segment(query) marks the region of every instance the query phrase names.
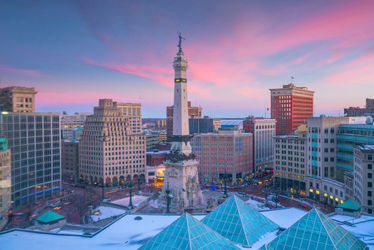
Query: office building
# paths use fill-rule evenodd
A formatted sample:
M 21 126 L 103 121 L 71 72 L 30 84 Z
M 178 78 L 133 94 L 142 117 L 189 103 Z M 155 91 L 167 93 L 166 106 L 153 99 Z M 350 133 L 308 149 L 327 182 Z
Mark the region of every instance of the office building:
M 8 222 L 8 215 L 11 204 L 11 155 L 5 137 L 0 137 L 0 232 Z
M 151 132 L 151 133 L 146 134 L 146 150 L 147 152 L 155 150 L 157 145 L 160 144 L 160 138 L 159 133 L 155 132 Z
M 190 135 L 198 134 L 203 133 L 210 133 L 215 131 L 214 123 L 214 119 L 207 116 L 204 116 L 204 118 L 191 118 L 189 119 L 189 123 Z
M 0 111 L 15 112 L 35 112 L 35 94 L 37 93 L 34 88 L 11 86 L 13 87 L 8 87 L 0 89 Z
M 167 120 L 166 118 L 167 128 L 167 140 L 171 142 L 173 130 L 173 112 L 174 106 L 168 106 L 166 109 L 166 114 Z M 190 101 L 187 102 L 188 112 L 188 118 L 201 118 L 202 116 L 202 107 L 192 107 Z
M 6 138 L 11 152 L 12 200 L 15 207 L 32 203 L 39 200 L 58 195 L 61 187 L 61 172 L 60 151 L 61 147 L 60 124 L 60 117 L 58 113 L 26 113 L 20 112 L 16 113 L 6 112 L 2 112 L 0 119 L 1 131 Z
M 276 127 L 276 135 L 286 135 L 290 134 L 297 129 L 298 126 L 305 123 L 309 117 L 313 117 L 313 101 L 314 91 L 309 90 L 305 87 L 298 87 L 291 83 L 287 85 L 283 85 L 283 88 L 274 89 L 270 89 L 271 97 L 271 118 L 277 120 Z
M 355 201 L 361 205 L 361 212 L 370 214 L 374 214 L 374 189 L 373 185 L 374 181 L 374 145 L 364 145 L 362 146 L 355 146 L 354 153 L 354 197 Z
M 79 175 L 80 181 L 91 184 L 117 185 L 129 180 L 140 178 L 144 180 L 145 176 L 146 142 L 144 134 L 134 134 L 132 128 L 129 117 L 123 114 L 123 110 L 119 109 L 111 99 L 99 99 L 99 106 L 95 107 L 93 115 L 87 117 L 79 143 Z
M 242 133 L 238 131 L 219 131 L 218 133 L 198 134 L 193 137 L 191 146 L 200 164 L 198 167 L 200 182 L 221 183 L 224 181 L 225 176 L 228 183 L 239 183 L 245 180 L 247 176 L 253 172 L 252 166 L 253 156 L 252 133 Z
M 91 115 L 91 113 L 81 113 L 77 112 L 75 113 L 70 115 L 66 114 L 61 115 L 61 120 L 62 138 L 64 139 L 79 140 L 80 135 L 84 125 L 85 120 L 88 115 Z
M 336 180 L 343 182 L 344 180 L 344 174 L 347 172 L 352 172 L 354 169 L 353 154 L 353 150 L 355 145 L 374 145 L 374 126 L 371 119 L 369 119 L 369 124 L 343 124 L 339 126 L 337 134 L 337 144 L 336 153 L 337 157 L 336 168 Z
M 142 121 L 141 104 L 137 103 L 126 103 L 114 102 L 114 105 L 122 111 L 124 118 L 128 118 L 130 124 L 131 130 L 133 134 L 137 134 L 142 133 Z
M 366 98 L 366 104 L 364 108 L 357 107 L 353 107 L 345 108 L 344 111 L 344 115 L 349 117 L 360 116 L 370 116 L 374 117 L 374 99 L 372 99 Z
M 335 206 L 345 200 L 344 185 L 343 181 L 336 181 L 336 160 L 337 156 L 336 152 L 337 142 L 337 135 L 338 129 L 341 124 L 362 124 L 366 122 L 366 117 L 328 117 L 323 116 L 319 117 L 308 118 L 307 125 L 308 129 L 307 138 L 307 148 L 308 146 L 307 159 L 306 187 L 307 195 L 310 197 L 321 201 L 334 207 Z
M 307 145 L 306 147 L 307 134 L 306 130 L 304 131 L 298 131 L 298 133 L 293 135 L 283 135 L 274 137 L 274 185 L 276 189 L 286 192 L 303 196 L 305 195 L 305 191 L 306 185 L 305 186 L 306 165 Z
M 164 144 L 165 143 L 167 142 L 167 132 L 165 131 L 160 131 L 158 132 L 159 136 L 160 143 Z
M 245 132 L 253 134 L 253 157 L 254 155 L 253 168 L 256 174 L 264 172 L 266 170 L 271 170 L 273 166 L 273 137 L 275 136 L 276 126 L 276 120 L 274 119 L 257 118 L 250 116 L 243 121 L 243 128 Z
M 65 140 L 62 142 L 61 149 L 61 168 L 62 176 L 63 180 L 78 182 L 79 180 L 78 176 L 79 174 L 79 141 L 77 140 Z

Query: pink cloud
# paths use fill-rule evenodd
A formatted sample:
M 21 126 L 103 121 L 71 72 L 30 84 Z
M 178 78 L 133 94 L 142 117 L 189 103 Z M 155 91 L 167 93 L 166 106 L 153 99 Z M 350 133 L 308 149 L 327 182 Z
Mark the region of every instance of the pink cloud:
M 17 74 L 30 76 L 37 77 L 45 77 L 46 75 L 39 72 L 40 71 L 34 70 L 22 69 L 10 67 L 5 65 L 1 65 L 0 63 L 0 71 L 4 71 L 5 72 Z

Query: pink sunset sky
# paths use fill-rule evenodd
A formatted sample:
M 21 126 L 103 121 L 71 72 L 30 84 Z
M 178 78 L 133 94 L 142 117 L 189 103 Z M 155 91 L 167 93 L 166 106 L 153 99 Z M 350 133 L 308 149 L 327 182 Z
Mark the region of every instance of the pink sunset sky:
M 80 0 L 62 1 L 13 1 L 7 0 L 0 7 L 0 87 L 15 85 L 36 87 L 37 91 L 37 111 L 53 111 L 84 112 L 91 111 L 99 98 L 112 98 L 118 101 L 143 103 L 143 117 L 165 117 L 165 107 L 173 103 L 173 74 L 172 61 L 177 51 L 177 32 L 181 31 L 186 38 L 183 44 L 183 49 L 189 63 L 188 74 L 188 84 L 189 98 L 193 104 L 202 106 L 204 115 L 215 117 L 243 117 L 249 115 L 263 116 L 270 103 L 269 88 L 276 88 L 289 83 L 291 75 L 295 77 L 295 84 L 315 91 L 315 114 L 343 115 L 343 107 L 363 106 L 366 98 L 374 98 L 374 1 L 185 1 L 89 1 Z

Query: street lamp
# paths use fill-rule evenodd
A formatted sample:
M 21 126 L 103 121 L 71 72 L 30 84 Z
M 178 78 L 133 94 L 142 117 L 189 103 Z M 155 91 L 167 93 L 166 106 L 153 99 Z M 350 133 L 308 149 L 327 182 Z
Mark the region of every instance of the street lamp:
M 167 183 L 167 187 L 165 191 L 166 195 L 167 207 L 166 213 L 170 213 L 170 204 L 171 198 L 169 186 L 169 183 Z
M 129 199 L 129 206 L 128 206 L 130 210 L 133 208 L 132 199 L 132 189 L 133 185 L 132 180 L 130 180 L 129 187 L 130 188 L 129 191 L 129 196 L 130 194 Z

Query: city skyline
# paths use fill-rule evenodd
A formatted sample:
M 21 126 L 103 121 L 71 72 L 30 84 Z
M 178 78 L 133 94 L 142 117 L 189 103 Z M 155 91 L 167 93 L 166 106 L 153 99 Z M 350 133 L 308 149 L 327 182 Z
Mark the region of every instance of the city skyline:
M 181 31 L 187 39 L 182 47 L 189 62 L 188 81 L 189 99 L 194 106 L 204 106 L 204 115 L 215 117 L 244 117 L 250 114 L 264 116 L 266 108 L 270 108 L 270 88 L 277 88 L 291 81 L 290 77 L 295 76 L 295 84 L 315 91 L 315 117 L 320 114 L 343 115 L 343 108 L 350 106 L 364 106 L 365 98 L 370 97 L 370 90 L 374 90 L 372 69 L 374 65 L 374 33 L 372 29 L 374 1 L 342 1 L 303 3 L 297 1 L 254 3 L 217 1 L 212 5 L 196 1 L 181 3 L 170 1 L 151 3 L 145 1 L 129 2 L 114 1 L 104 4 L 98 0 L 88 6 L 84 1 L 56 1 L 46 4 L 42 1 L 6 1 L 0 8 L 0 34 L 3 39 L 3 45 L 0 49 L 0 87 L 15 86 L 35 87 L 38 92 L 36 99 L 36 111 L 81 112 L 91 111 L 99 98 L 110 98 L 123 102 L 142 102 L 144 117 L 165 117 L 165 107 L 172 104 L 173 76 L 172 58 L 177 51 L 177 32 Z

